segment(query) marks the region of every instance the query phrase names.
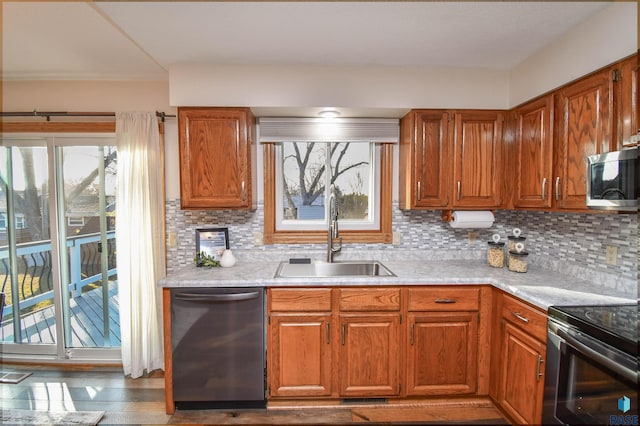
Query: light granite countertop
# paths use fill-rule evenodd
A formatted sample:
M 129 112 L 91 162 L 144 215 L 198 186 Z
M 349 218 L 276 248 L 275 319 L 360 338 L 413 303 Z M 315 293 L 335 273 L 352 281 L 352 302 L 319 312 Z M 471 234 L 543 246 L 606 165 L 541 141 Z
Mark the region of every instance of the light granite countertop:
M 545 310 L 552 305 L 577 305 L 629 303 L 637 303 L 637 295 L 622 294 L 614 289 L 568 275 L 547 270 L 536 265 L 530 265 L 527 273 L 510 272 L 507 268 L 498 269 L 487 266 L 486 261 L 478 259 L 454 260 L 386 260 L 382 263 L 397 275 L 393 277 L 342 277 L 320 278 L 274 278 L 279 261 L 254 261 L 239 259 L 235 266 L 228 268 L 200 268 L 193 266 L 187 266 L 159 281 L 159 287 L 268 287 L 305 286 L 365 286 L 388 285 L 437 285 L 441 284 L 454 285 L 488 284 L 512 294 Z

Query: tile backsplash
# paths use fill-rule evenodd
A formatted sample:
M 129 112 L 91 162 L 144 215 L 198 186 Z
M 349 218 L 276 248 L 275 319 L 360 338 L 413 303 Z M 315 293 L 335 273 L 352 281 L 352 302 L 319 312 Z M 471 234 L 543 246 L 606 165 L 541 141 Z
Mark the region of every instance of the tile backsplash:
M 400 255 L 408 250 L 419 252 L 427 259 L 446 258 L 480 259 L 485 256 L 486 244 L 494 233 L 498 233 L 505 241 L 515 227 L 520 228 L 526 240 L 526 249 L 530 254 L 530 263 L 584 278 L 593 278 L 594 274 L 602 274 L 625 280 L 638 281 L 637 214 L 600 214 L 515 211 L 495 211 L 495 223 L 491 228 L 473 230 L 452 228 L 442 220 L 440 211 L 403 211 L 394 203 L 393 212 L 393 231 L 400 234 L 400 244 L 345 244 L 342 255 L 382 250 L 387 256 Z M 263 205 L 254 211 L 219 210 L 211 211 L 181 210 L 179 199 L 166 201 L 166 223 L 167 233 L 176 233 L 177 245 L 167 248 L 167 268 L 170 273 L 192 262 L 195 249 L 195 229 L 202 227 L 227 227 L 229 231 L 230 249 L 245 251 L 257 256 L 281 256 L 285 260 L 284 252 L 307 253 L 314 258 L 324 252 L 324 244 L 287 245 L 280 244 L 263 246 L 254 244 L 254 236 L 263 233 Z M 606 245 L 617 247 L 616 265 L 610 265 L 605 262 Z

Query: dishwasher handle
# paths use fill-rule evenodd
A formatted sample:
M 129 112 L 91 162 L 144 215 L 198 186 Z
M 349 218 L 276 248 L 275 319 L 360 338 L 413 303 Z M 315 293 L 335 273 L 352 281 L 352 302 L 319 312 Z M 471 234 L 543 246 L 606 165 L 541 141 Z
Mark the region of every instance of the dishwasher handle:
M 209 303 L 220 303 L 242 301 L 250 300 L 258 298 L 260 296 L 260 292 L 254 291 L 256 292 L 238 293 L 212 294 L 210 293 L 175 293 L 174 295 L 175 299 L 187 301 Z

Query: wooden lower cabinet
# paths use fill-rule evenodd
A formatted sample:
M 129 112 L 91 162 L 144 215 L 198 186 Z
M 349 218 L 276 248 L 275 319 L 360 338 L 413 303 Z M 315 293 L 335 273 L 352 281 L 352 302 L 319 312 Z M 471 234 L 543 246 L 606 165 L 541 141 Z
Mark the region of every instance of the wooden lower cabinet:
M 301 314 L 272 314 L 270 318 L 270 336 L 269 357 L 270 363 L 268 392 L 269 396 L 291 397 L 306 396 L 331 396 L 331 369 L 332 355 L 330 334 L 331 324 L 331 314 Z
M 544 385 L 544 359 L 546 352 L 546 346 L 542 343 L 531 337 L 506 321 L 503 321 L 503 362 L 500 387 L 501 390 L 499 400 L 501 406 L 513 420 L 520 424 L 539 424 L 541 419 Z
M 499 330 L 493 349 L 492 367 L 493 375 L 492 395 L 497 404 L 517 424 L 540 424 L 542 419 L 542 410 L 544 387 L 544 375 L 546 363 L 546 336 L 547 318 L 545 313 L 526 304 L 509 295 L 497 291 L 496 295 L 494 328 Z
M 408 317 L 409 334 L 406 348 L 407 360 L 406 393 L 411 396 L 428 395 L 472 394 L 476 392 L 477 378 L 478 312 L 431 312 L 429 313 L 411 313 Z
M 267 290 L 268 319 L 267 340 L 267 387 L 268 397 L 327 397 L 332 395 L 332 374 L 333 344 L 332 337 L 331 288 L 278 288 Z
M 413 286 L 273 288 L 268 290 L 267 368 L 268 398 L 275 399 L 404 398 L 447 396 L 485 396 L 489 394 L 491 341 L 501 335 L 491 333 L 493 294 L 490 286 L 474 285 Z
M 349 397 L 376 396 L 395 396 L 399 395 L 400 341 L 400 313 L 369 313 L 365 314 L 340 314 L 341 339 L 339 352 L 340 390 L 340 396 Z

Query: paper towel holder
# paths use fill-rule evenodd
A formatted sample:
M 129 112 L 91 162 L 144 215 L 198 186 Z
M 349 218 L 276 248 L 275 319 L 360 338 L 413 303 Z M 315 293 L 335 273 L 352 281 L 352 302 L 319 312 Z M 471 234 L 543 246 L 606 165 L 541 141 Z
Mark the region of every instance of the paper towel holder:
M 447 222 L 447 223 L 452 221 L 452 218 L 453 210 L 449 209 L 445 210 L 442 210 L 442 221 Z M 492 209 L 488 211 L 491 211 L 494 215 L 495 213 L 496 212 Z

